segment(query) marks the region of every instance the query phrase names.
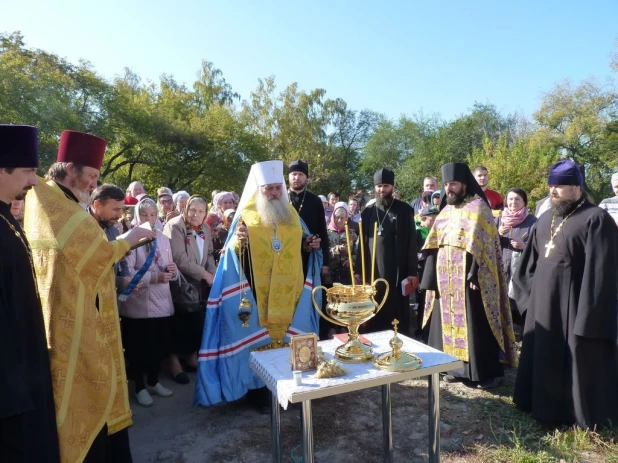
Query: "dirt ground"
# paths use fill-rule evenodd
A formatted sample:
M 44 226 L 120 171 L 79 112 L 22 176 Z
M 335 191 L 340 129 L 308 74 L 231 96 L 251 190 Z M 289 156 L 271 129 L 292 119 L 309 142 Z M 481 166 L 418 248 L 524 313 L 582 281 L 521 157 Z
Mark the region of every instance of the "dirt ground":
M 192 407 L 195 375 L 191 374 L 191 385 L 178 385 L 166 376 L 160 382 L 176 391 L 172 398 L 154 397 L 156 403 L 150 408 L 143 408 L 133 400 L 134 424 L 130 431 L 131 445 L 135 463 L 150 462 L 199 463 L 204 462 L 271 462 L 270 416 L 261 414 L 243 400 L 230 404 L 209 408 Z M 371 388 L 366 390 L 313 401 L 315 462 L 370 463 L 383 461 L 382 438 L 381 388 Z M 515 370 L 507 370 L 503 385 L 489 393 L 457 383 L 451 384 L 441 383 L 441 453 L 443 462 L 463 462 L 478 461 L 473 448 L 478 444 L 493 444 L 511 432 L 491 423 L 492 409 L 513 406 L 508 403 L 514 380 Z M 394 456 L 396 462 L 426 462 L 428 458 L 428 402 L 427 379 L 419 379 L 392 385 Z M 301 450 L 300 409 L 298 405 L 292 405 L 281 413 L 282 455 L 285 462 L 300 461 Z

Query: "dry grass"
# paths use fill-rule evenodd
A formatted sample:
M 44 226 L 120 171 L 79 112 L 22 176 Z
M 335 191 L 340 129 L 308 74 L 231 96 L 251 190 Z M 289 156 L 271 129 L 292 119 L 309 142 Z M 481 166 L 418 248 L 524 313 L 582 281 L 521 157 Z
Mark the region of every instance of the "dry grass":
M 462 462 L 549 463 L 583 462 L 592 463 L 618 463 L 618 429 L 609 429 L 598 432 L 572 427 L 557 429 L 550 429 L 541 426 L 527 414 L 516 409 L 509 394 L 513 391 L 514 371 L 508 374 L 504 385 L 492 394 L 473 390 L 469 391 L 470 414 L 473 422 L 478 422 L 478 428 L 473 432 L 484 434 L 484 438 L 472 444 L 464 442 L 461 449 L 446 456 L 445 461 Z M 461 425 L 455 428 L 461 430 Z

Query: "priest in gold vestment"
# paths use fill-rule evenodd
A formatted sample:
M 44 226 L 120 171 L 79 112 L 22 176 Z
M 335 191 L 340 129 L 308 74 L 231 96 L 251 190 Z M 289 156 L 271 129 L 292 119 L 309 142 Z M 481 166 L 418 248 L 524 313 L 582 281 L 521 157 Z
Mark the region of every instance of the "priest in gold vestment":
M 131 234 L 126 239 L 109 242 L 98 223 L 80 204 L 86 204 L 89 194 L 95 188 L 106 144 L 101 138 L 79 132 L 65 131 L 61 136 L 57 162 L 50 169 L 47 183 L 41 179 L 28 198 L 25 216 L 25 229 L 31 245 L 46 326 L 61 456 L 61 462 L 105 461 L 112 456 L 112 461 L 131 462 L 127 428 L 132 422 L 128 399 L 127 385 L 116 298 L 114 264 L 139 240 L 153 234 L 145 229 Z
M 201 406 L 239 399 L 249 391 L 261 389 L 264 385 L 249 369 L 249 355 L 251 350 L 284 347 L 289 341 L 291 335 L 318 331 L 318 315 L 311 304 L 311 290 L 314 285 L 319 285 L 322 260 L 319 237 L 310 234 L 288 199 L 283 176 L 283 165 L 281 161 L 269 161 L 253 165 L 239 205 L 211 290 L 207 306 L 204 330 L 200 352 L 195 402 Z M 239 309 L 240 302 L 245 297 L 249 300 L 251 308 Z M 303 270 L 303 254 L 308 256 L 308 267 L 306 279 Z
M 517 366 L 517 354 L 506 284 L 502 271 L 501 250 L 497 229 L 488 203 L 482 190 L 472 175 L 466 163 L 450 163 L 442 166 L 444 192 L 441 209 L 426 239 L 423 250 L 426 254 L 426 261 L 421 288 L 426 290 L 424 326 L 429 325 L 429 345 L 463 361 L 464 367 L 450 372 L 443 378 L 447 381 L 464 380 L 475 386 L 488 389 L 496 386 L 504 374 L 503 363 Z

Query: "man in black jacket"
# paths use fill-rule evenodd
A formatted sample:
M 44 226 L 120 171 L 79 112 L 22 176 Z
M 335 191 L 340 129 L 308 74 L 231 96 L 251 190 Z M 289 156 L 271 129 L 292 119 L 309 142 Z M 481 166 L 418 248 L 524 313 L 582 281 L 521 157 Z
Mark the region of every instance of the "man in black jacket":
M 310 233 L 314 235 L 318 235 L 321 239 L 321 247 L 323 254 L 323 261 L 322 274 L 328 273 L 329 257 L 329 246 L 327 230 L 323 205 L 319 197 L 306 189 L 307 182 L 309 174 L 308 169 L 308 164 L 304 161 L 298 159 L 289 164 L 289 183 L 290 187 L 289 192 L 290 201 L 308 228 Z M 304 256 L 303 268 L 306 270 L 307 266 L 306 257 Z

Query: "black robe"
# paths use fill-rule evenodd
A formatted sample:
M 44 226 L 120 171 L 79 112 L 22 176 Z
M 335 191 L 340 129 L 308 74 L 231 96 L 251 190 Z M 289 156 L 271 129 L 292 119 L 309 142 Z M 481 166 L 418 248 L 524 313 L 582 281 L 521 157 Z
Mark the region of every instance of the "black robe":
M 0 218 L 0 423 L 0 461 L 39 462 L 59 462 L 59 448 L 49 358 L 43 317 L 29 256 L 21 240 L 4 220 Z M 10 206 L 0 200 L 0 212 L 27 241 L 20 226 L 10 213 Z
M 377 220 L 384 230 L 377 237 L 375 278 L 385 278 L 389 284 L 389 294 L 386 302 L 378 314 L 368 321 L 364 327 L 364 331 L 374 332 L 393 328 L 392 323 L 395 318 L 399 320 L 399 328 L 402 333 L 410 335 L 410 328 L 411 310 L 408 296 L 402 296 L 401 281 L 410 276 L 418 276 L 418 263 L 416 235 L 413 211 L 409 205 L 393 198 L 393 203 L 387 215 L 388 207 L 373 205 L 364 209 L 361 215 L 365 251 L 366 285 L 371 283 L 371 267 L 374 236 L 374 225 Z M 381 303 L 384 293 L 384 283 L 378 283 L 376 301 Z M 361 275 L 361 262 L 358 258 L 355 273 Z
M 291 203 L 309 230 L 311 234 L 319 235 L 321 239 L 321 246 L 323 257 L 323 266 L 329 266 L 329 243 L 324 211 L 322 202 L 319 197 L 305 189 L 302 193 L 297 194 L 296 192 L 290 190 L 289 195 Z M 303 267 L 306 276 L 308 254 L 303 253 Z
M 617 297 L 618 279 L 618 230 L 608 212 L 585 202 L 564 224 L 554 239 L 554 246 L 547 258 L 545 245 L 549 242 L 552 211 L 541 215 L 526 246 L 518 269 L 512 279 L 517 290 L 519 310 L 527 311 L 520 362 L 514 393 L 514 402 L 521 409 L 532 412 L 534 418 L 549 425 L 576 424 L 584 428 L 605 425 L 610 419 L 614 425 L 618 422 L 618 347 L 617 343 L 618 303 Z M 562 217 L 555 217 L 554 232 L 562 221 Z

